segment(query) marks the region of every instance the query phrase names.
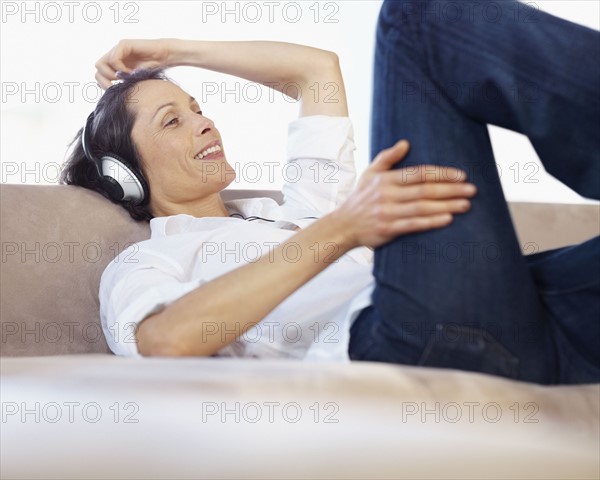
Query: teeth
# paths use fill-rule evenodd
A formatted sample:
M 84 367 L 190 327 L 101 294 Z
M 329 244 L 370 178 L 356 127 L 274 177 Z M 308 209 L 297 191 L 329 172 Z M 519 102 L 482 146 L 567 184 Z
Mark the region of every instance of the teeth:
M 195 158 L 199 160 L 203 158 L 212 153 L 221 151 L 221 149 L 220 145 L 216 145 L 205 150 L 198 154 Z

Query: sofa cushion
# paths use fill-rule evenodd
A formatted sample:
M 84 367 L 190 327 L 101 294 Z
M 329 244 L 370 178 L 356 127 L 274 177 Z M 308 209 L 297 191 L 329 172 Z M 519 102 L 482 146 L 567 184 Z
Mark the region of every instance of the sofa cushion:
M 149 224 L 134 222 L 125 210 L 96 193 L 86 189 L 67 185 L 0 185 L 2 262 L 0 319 L 2 330 L 1 354 L 5 356 L 26 355 L 46 355 L 76 353 L 110 353 L 100 326 L 98 293 L 100 277 L 107 264 L 115 258 L 128 244 L 150 238 Z
M 535 479 L 600 479 L 600 385 L 544 387 L 477 373 L 366 362 L 301 362 L 280 359 L 184 358 L 131 358 L 102 355 L 64 356 L 2 359 L 0 373 L 4 416 L 1 431 L 0 477 L 28 479 L 141 479 Z

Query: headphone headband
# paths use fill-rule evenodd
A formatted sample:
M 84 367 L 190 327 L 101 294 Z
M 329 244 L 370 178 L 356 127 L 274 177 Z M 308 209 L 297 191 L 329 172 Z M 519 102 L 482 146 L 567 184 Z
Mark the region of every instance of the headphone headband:
M 95 116 L 95 112 L 94 111 L 89 114 L 85 123 L 81 137 L 82 148 L 84 153 L 88 160 L 92 162 L 96 167 L 101 178 L 103 175 L 100 166 L 100 164 L 97 159 L 93 154 L 89 146 L 90 145 L 90 141 L 89 137 L 91 129 L 91 123 Z

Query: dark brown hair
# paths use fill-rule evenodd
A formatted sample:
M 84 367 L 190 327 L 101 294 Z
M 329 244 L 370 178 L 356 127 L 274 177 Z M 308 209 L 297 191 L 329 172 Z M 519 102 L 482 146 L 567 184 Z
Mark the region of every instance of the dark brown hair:
M 164 73 L 162 68 L 134 70 L 131 74 L 118 76 L 122 81 L 113 85 L 106 90 L 100 99 L 94 110 L 94 121 L 90 122 L 88 135 L 89 143 L 88 147 L 94 155 L 98 156 L 104 152 L 112 152 L 123 158 L 135 169 L 136 173 L 145 179 L 143 164 L 131 136 L 135 115 L 131 107 L 132 103 L 131 96 L 136 90 L 136 86 L 139 82 L 147 80 L 160 80 L 171 81 Z M 64 165 L 58 183 L 78 186 L 93 190 L 110 199 L 108 193 L 102 188 L 98 171 L 96 165 L 86 157 L 81 144 L 82 127 L 69 146 L 73 148 Z M 148 195 L 140 205 L 128 200 L 113 202 L 122 205 L 134 220 L 148 222 L 153 218 L 149 204 L 150 197 Z

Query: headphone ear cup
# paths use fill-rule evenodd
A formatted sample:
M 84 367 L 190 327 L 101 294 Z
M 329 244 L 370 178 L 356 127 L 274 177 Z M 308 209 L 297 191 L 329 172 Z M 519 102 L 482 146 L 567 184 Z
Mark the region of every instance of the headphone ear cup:
M 149 187 L 145 180 L 128 161 L 116 154 L 110 152 L 102 155 L 100 161 L 103 178 L 102 185 L 112 200 L 116 201 L 131 200 L 138 204 L 146 203 L 149 198 Z
M 107 176 L 102 176 L 100 181 L 102 188 L 108 195 L 111 200 L 117 202 L 122 200 L 124 196 L 124 192 L 122 188 L 119 184 L 113 177 Z

